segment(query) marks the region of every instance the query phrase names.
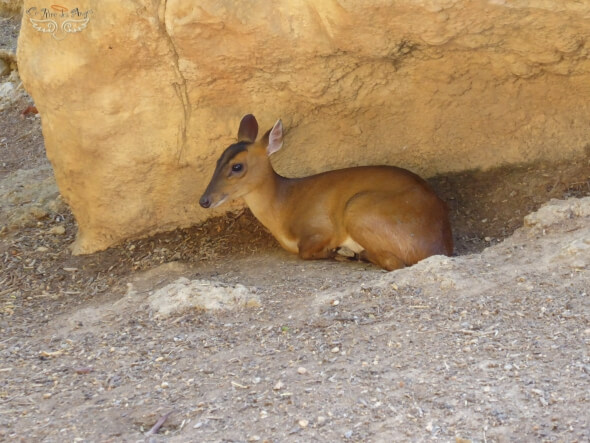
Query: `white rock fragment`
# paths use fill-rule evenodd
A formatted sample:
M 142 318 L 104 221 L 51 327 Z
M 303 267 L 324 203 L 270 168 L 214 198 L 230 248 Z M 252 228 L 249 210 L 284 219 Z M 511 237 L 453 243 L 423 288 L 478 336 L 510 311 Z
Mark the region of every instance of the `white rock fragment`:
M 547 204 L 540 208 L 539 210 L 524 217 L 524 225 L 527 227 L 533 227 L 541 229 L 546 228 L 567 219 L 575 217 L 586 217 L 590 216 L 590 196 L 578 199 L 558 200 L 553 199 Z
M 563 247 L 559 254 L 560 258 L 567 259 L 573 259 L 570 264 L 574 268 L 582 269 L 588 266 L 590 259 L 590 238 L 578 238 L 570 243 Z
M 14 94 L 16 89 L 14 84 L 11 82 L 5 82 L 1 84 L 0 85 L 0 100 L 8 100 L 12 98 Z
M 259 305 L 259 297 L 243 285 L 227 285 L 222 283 L 205 280 L 192 280 L 182 277 L 175 281 L 157 290 L 148 298 L 149 307 L 154 310 L 157 316 L 164 317 L 191 309 L 202 310 L 219 310 L 230 309 L 240 306 L 246 306 Z
M 48 234 L 55 235 L 64 235 L 66 231 L 65 227 L 62 225 L 57 225 L 48 230 Z

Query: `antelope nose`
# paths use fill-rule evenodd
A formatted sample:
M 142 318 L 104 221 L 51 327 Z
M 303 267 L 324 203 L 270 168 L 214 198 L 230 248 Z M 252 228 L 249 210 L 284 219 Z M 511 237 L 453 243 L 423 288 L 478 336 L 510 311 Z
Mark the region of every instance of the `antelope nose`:
M 204 208 L 208 208 L 211 206 L 211 202 L 209 198 L 210 197 L 204 196 L 201 197 L 199 202 L 202 207 Z

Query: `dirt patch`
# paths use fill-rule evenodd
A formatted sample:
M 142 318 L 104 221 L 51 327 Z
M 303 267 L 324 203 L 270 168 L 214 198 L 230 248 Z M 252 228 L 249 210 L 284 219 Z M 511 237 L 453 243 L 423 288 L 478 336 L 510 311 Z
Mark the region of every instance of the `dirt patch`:
M 590 336 L 588 285 L 589 218 L 569 209 L 553 222 L 534 224 L 481 253 L 452 258 L 433 257 L 407 269 L 387 274 L 363 263 L 303 262 L 278 250 L 261 249 L 254 255 L 234 254 L 217 261 L 165 266 L 126 276 L 140 289 L 123 296 L 119 291 L 126 279 L 96 295 L 63 291 L 41 294 L 24 290 L 19 297 L 3 294 L 3 302 L 12 301 L 12 312 L 4 311 L 1 329 L 3 431 L 4 437 L 54 441 L 60 438 L 111 441 L 139 440 L 160 418 L 170 413 L 160 432 L 170 441 L 382 441 L 457 437 L 477 441 L 548 440 L 586 441 L 590 436 L 587 415 L 590 362 L 586 351 Z M 260 306 L 238 307 L 230 312 L 186 310 L 162 319 L 149 304 L 149 298 L 182 275 L 243 285 L 260 298 Z M 584 200 L 585 211 L 590 211 L 590 199 Z
M 246 209 L 190 228 L 132 241 L 93 255 L 72 257 L 68 249 L 75 235 L 75 221 L 58 196 L 43 149 L 39 118 L 21 113 L 33 102 L 23 96 L 0 111 L 0 224 L 0 419 L 0 440 L 45 441 L 138 441 L 164 416 L 166 420 L 150 441 L 394 441 L 456 438 L 477 441 L 589 441 L 590 301 L 588 297 L 590 233 L 590 164 L 587 157 L 574 162 L 517 166 L 487 171 L 470 171 L 430 180 L 451 208 L 457 257 L 433 257 L 407 269 L 388 274 L 366 263 L 326 261 L 304 262 L 282 250 Z M 237 304 L 231 310 L 211 310 L 194 302 L 162 316 L 152 298 L 182 293 L 186 302 L 208 284 Z M 572 199 L 549 204 L 523 222 L 523 218 L 553 198 Z M 255 295 L 255 302 L 241 302 L 240 294 Z

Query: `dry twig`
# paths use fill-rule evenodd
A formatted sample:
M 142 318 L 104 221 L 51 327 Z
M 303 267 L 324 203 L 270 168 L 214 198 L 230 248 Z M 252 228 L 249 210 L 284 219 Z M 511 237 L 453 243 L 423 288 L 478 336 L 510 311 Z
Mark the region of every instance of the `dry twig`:
M 156 423 L 145 435 L 147 437 L 153 435 L 155 435 L 163 425 L 168 418 L 174 411 L 174 409 L 166 414 L 160 417 L 160 418 Z

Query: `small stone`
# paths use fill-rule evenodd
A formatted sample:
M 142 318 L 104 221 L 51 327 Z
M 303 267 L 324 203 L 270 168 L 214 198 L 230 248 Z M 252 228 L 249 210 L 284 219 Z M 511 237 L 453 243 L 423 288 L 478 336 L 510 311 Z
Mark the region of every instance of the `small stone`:
M 338 300 L 333 300 L 331 304 L 333 305 L 331 306 L 335 306 L 339 305 L 340 301 Z
M 283 382 L 279 380 L 275 385 L 274 384 L 273 390 L 277 390 L 277 391 L 282 389 L 284 386 Z
M 34 207 L 30 209 L 30 211 L 31 215 L 38 220 L 44 219 L 45 218 L 49 215 L 47 211 L 47 210 L 38 207 Z
M 65 227 L 61 225 L 59 225 L 52 227 L 48 232 L 49 234 L 54 235 L 64 235 L 66 231 Z
M 340 350 L 341 349 L 337 346 L 336 346 L 332 348 L 331 351 L 333 353 L 338 353 Z
M 9 73 L 10 71 L 10 67 L 8 63 L 2 59 L 0 59 L 0 76 L 3 76 Z
M 43 399 L 48 399 L 52 397 L 52 394 L 50 393 L 46 393 L 44 394 L 43 395 Z
M 261 437 L 257 435 L 254 435 L 248 438 L 248 442 L 257 442 L 261 440 Z
M 162 382 L 160 386 L 161 386 L 162 389 L 166 389 L 169 388 L 169 383 L 165 381 L 163 382 Z
M 326 420 L 326 417 L 322 416 L 318 416 L 317 420 L 317 424 L 320 425 L 321 425 L 325 424 Z
M 49 251 L 49 248 L 42 246 L 40 246 L 36 248 L 36 252 L 45 252 Z
M 308 372 L 306 368 L 302 367 L 299 367 L 297 370 L 298 373 L 304 375 L 302 374 L 306 374 Z
M 304 419 L 302 419 L 298 421 L 298 423 L 301 428 L 305 428 L 309 425 L 309 421 Z
M 10 99 L 13 95 L 15 91 L 15 87 L 13 83 L 9 82 L 5 82 L 1 84 L 0 85 L 0 98 Z

